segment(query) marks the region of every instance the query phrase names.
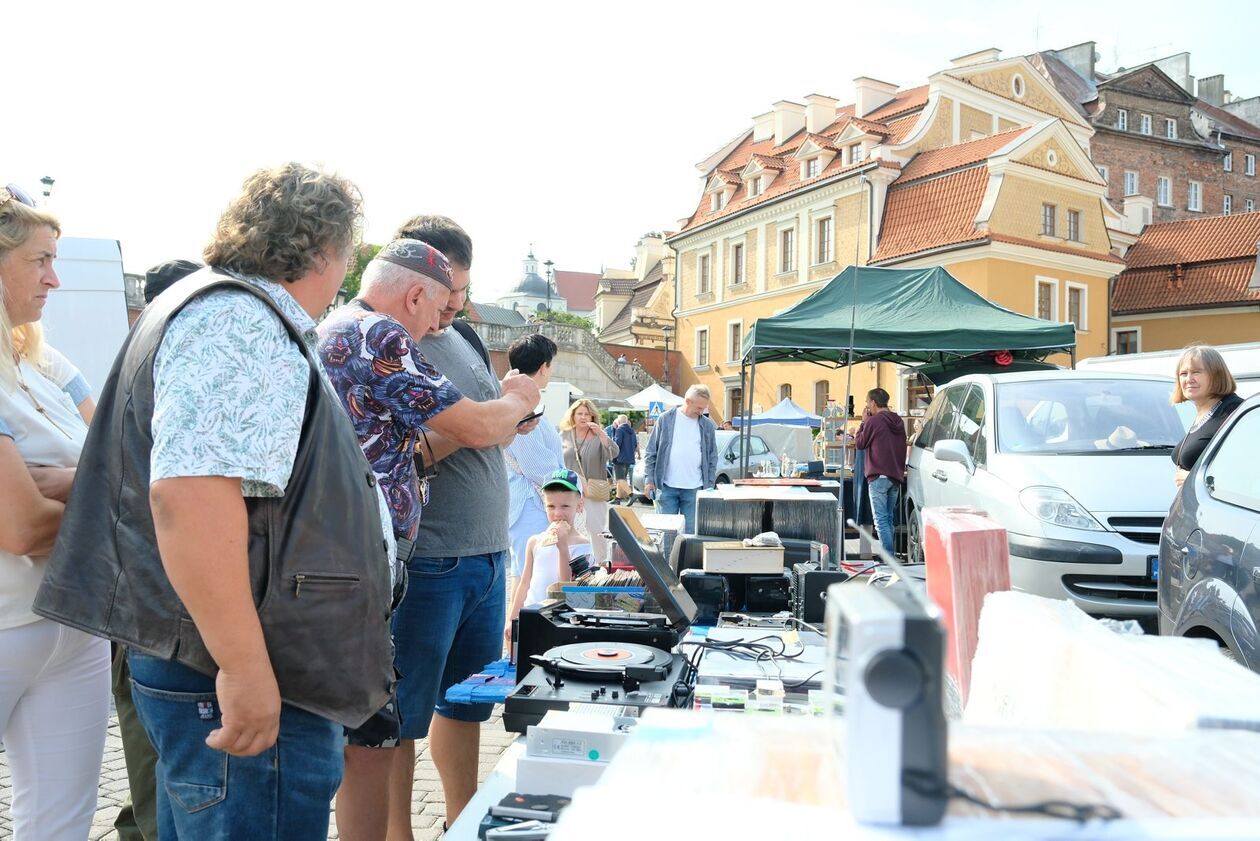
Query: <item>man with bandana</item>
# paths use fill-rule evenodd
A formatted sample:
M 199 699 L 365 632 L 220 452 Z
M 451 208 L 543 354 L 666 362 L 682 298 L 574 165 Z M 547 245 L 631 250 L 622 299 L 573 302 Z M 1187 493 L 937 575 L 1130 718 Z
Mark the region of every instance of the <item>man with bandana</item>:
M 420 241 L 399 238 L 385 247 L 365 268 L 359 297 L 329 315 L 319 328 L 320 357 L 379 482 L 390 509 L 400 559 L 408 559 L 427 496 L 428 476 L 442 458 L 461 447 L 482 448 L 506 442 L 516 435 L 518 422 L 539 402 L 539 391 L 531 379 L 511 371 L 501 383 L 502 397 L 481 403 L 468 399 L 424 359 L 417 340 L 439 328 L 439 317 L 448 304 L 453 285 L 451 267 L 443 253 Z M 342 839 L 385 839 L 390 791 L 389 779 L 400 734 L 399 705 L 393 700 L 363 726 L 347 733 L 344 777 L 336 802 L 337 826 Z M 396 669 L 404 675 L 430 667 L 415 660 L 418 652 L 408 645 L 395 648 Z

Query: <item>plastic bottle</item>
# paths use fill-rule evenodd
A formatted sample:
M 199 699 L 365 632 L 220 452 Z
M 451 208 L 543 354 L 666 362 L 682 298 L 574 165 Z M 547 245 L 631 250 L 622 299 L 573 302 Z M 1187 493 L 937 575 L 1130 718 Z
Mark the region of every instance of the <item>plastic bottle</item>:
M 787 477 L 788 461 L 786 450 L 783 450 L 780 455 L 780 477 Z

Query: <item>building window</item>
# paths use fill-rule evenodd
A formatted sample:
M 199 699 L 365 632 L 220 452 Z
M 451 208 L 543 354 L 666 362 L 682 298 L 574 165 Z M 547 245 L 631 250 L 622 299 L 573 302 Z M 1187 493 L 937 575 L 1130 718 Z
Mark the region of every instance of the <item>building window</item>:
M 1128 131 L 1128 114 L 1127 110 L 1121 109 L 1117 111 L 1115 124 L 1117 129 L 1121 131 Z
M 1248 176 L 1254 176 L 1256 173 L 1256 158 L 1254 154 L 1247 154 L 1244 159 L 1245 165 L 1244 174 Z
M 742 349 L 742 322 L 735 322 L 728 324 L 728 352 L 727 359 L 732 362 L 740 360 Z
M 731 387 L 728 392 L 728 405 L 727 420 L 742 416 L 743 408 L 743 392 L 741 387 Z
M 1233 172 L 1233 167 L 1232 152 L 1226 152 L 1223 161 L 1223 168 L 1225 172 Z
M 697 272 L 698 276 L 697 289 L 697 294 L 708 294 L 711 290 L 710 261 L 710 254 L 701 254 L 698 259 L 698 265 Z
M 780 273 L 788 273 L 794 271 L 795 267 L 795 244 L 794 229 L 789 228 L 782 231 L 780 235 Z
M 1202 211 L 1202 188 L 1200 182 L 1190 181 L 1188 189 L 1187 209 L 1191 211 Z
M 744 268 L 744 245 L 741 243 L 732 246 L 731 253 L 731 274 L 730 285 L 734 286 L 743 283 L 745 279 Z
M 1171 139 L 1177 139 L 1177 122 L 1173 119 L 1165 119 L 1165 137 Z
M 1152 119 L 1150 115 L 1146 114 L 1142 114 L 1140 118 L 1140 133 L 1144 135 L 1152 135 Z
M 1140 332 L 1136 329 L 1124 329 L 1120 330 L 1114 330 L 1114 353 L 1118 355 L 1136 353 L 1140 352 Z
M 1161 176 L 1157 178 L 1157 204 L 1161 206 L 1168 207 L 1172 206 L 1171 191 L 1171 180 L 1167 177 Z
M 710 202 L 710 208 L 711 212 L 715 212 L 720 209 L 720 194 L 715 193 L 711 195 Z
M 814 388 L 814 413 L 820 415 L 826 410 L 829 387 L 827 380 L 815 381 Z
M 806 165 L 806 178 L 812 178 L 817 176 L 820 174 L 821 166 L 821 159 L 818 157 L 814 157 L 807 160 Z
M 1245 202 L 1245 211 L 1249 213 L 1254 211 L 1254 199 L 1247 199 Z
M 1104 165 L 1099 165 L 1097 168 L 1100 176 L 1105 183 L 1109 184 L 1109 168 Z
M 1230 215 L 1232 212 L 1232 196 L 1226 193 L 1223 197 L 1223 215 Z
M 1041 211 L 1041 233 L 1045 236 L 1055 236 L 1056 232 L 1056 206 L 1052 204 L 1043 204 Z
M 1124 176 L 1124 196 L 1130 196 L 1137 195 L 1139 187 L 1138 173 L 1134 171 L 1125 171 Z
M 855 164 L 859 163 L 865 159 L 865 152 L 861 144 L 857 143 L 850 146 L 849 160 L 850 164 Z
M 1049 281 L 1038 281 L 1036 292 L 1036 317 L 1044 320 L 1054 320 L 1054 301 L 1057 284 Z
M 1025 84 L 1021 74 L 1013 74 L 1011 82 L 1011 87 L 1013 95 L 1018 99 L 1023 99 L 1025 92 Z
M 1067 239 L 1071 241 L 1078 242 L 1082 241 L 1081 235 L 1080 212 L 1075 210 L 1069 210 L 1067 214 Z
M 709 364 L 709 357 L 708 328 L 701 328 L 696 330 L 696 346 L 695 361 L 696 367 L 707 367 Z
M 780 384 L 779 391 L 779 400 L 792 400 L 792 388 L 791 384 L 785 384 Z
M 821 264 L 832 261 L 832 218 L 825 218 L 817 221 L 816 226 L 816 237 L 815 264 Z
M 758 176 L 749 180 L 747 188 L 749 198 L 750 197 L 755 197 L 761 194 L 761 176 Z
M 1085 287 L 1068 283 L 1067 293 L 1068 320 L 1073 323 L 1078 331 L 1084 331 L 1088 329 L 1086 320 L 1087 300 L 1087 291 Z

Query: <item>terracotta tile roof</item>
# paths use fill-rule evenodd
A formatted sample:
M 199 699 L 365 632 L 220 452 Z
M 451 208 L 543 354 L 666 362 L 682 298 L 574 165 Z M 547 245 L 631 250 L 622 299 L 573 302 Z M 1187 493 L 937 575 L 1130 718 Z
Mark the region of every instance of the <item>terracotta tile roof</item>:
M 988 185 L 989 175 L 987 166 L 980 165 L 937 178 L 898 186 L 905 175 L 890 187 L 885 207 L 878 247 L 871 262 L 878 262 L 953 244 L 985 239 L 987 234 L 976 230 L 974 221 Z
M 905 167 L 899 181 L 906 182 L 976 163 L 983 160 L 1027 131 L 1029 127 L 1020 127 L 975 140 L 919 153 Z
M 889 133 L 888 127 L 884 123 L 855 117 L 850 120 L 850 124 L 855 126 L 869 133 L 885 136 Z
M 992 241 L 1021 245 L 1042 250 L 1085 257 L 1124 266 L 1124 260 L 1109 253 L 1096 252 L 1063 244 L 991 233 L 988 238 Z
M 778 157 L 765 154 L 755 153 L 751 155 L 751 160 L 758 162 L 765 168 L 781 170 L 785 167 L 784 161 Z
M 798 151 L 807 141 L 811 141 L 821 148 L 835 150 L 837 148 L 830 138 L 822 134 L 805 132 L 803 129 L 785 142 L 771 151 L 771 155 L 782 157 Z
M 1195 265 L 1184 270 L 1179 279 L 1174 268 L 1164 267 L 1126 270 L 1118 276 L 1113 291 L 1112 308 L 1115 313 L 1150 312 L 1188 308 L 1260 304 L 1260 290 L 1248 290 L 1248 284 L 1256 267 L 1254 257 Z
M 1260 213 L 1252 212 L 1148 225 L 1126 255 L 1126 263 L 1130 269 L 1192 263 L 1233 258 L 1255 258 L 1260 237 Z
M 884 122 L 893 117 L 914 109 L 921 108 L 927 103 L 929 88 L 928 84 L 898 91 L 893 100 L 862 116 L 864 119 L 879 122 Z
M 634 309 L 646 307 L 662 281 L 663 275 L 660 271 L 656 271 L 653 276 L 651 272 L 648 277 L 636 287 L 633 296 L 618 313 L 616 317 L 605 327 L 601 334 L 611 334 L 630 327 Z
M 920 115 L 918 113 L 896 120 L 892 120 L 887 123 L 890 132 L 887 138 L 887 142 L 894 144 L 898 144 L 904 141 L 918 121 Z
M 628 295 L 633 293 L 637 281 L 633 278 L 602 278 L 599 285 L 601 290 L 616 295 Z
M 719 170 L 712 174 L 723 182 L 734 185 L 739 185 L 742 183 L 742 179 L 734 172 L 723 171 Z
M 581 312 L 595 310 L 595 294 L 600 281 L 600 274 L 596 273 L 555 270 L 554 277 L 556 290 L 566 300 L 568 309 Z
M 1224 109 L 1212 105 L 1202 100 L 1197 100 L 1193 107 L 1212 119 L 1230 133 L 1243 138 L 1260 141 L 1260 126 L 1255 125 Z

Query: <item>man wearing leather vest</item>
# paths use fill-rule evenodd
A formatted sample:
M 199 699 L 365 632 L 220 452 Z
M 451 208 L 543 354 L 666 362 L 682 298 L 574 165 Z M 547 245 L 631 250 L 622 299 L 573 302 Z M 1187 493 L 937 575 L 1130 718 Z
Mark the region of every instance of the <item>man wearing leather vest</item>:
M 342 282 L 361 216 L 357 188 L 336 176 L 290 164 L 253 174 L 222 216 L 204 255 L 208 267 L 175 284 L 146 309 L 130 334 L 105 385 L 36 609 L 40 614 L 127 645 L 136 711 L 158 754 L 158 826 L 161 839 L 320 838 L 327 836 L 330 801 L 342 778 L 343 725 L 358 726 L 389 700 L 393 682 L 389 624 L 393 582 L 400 583 L 388 509 L 353 431 L 314 355 L 315 318 L 329 306 Z

